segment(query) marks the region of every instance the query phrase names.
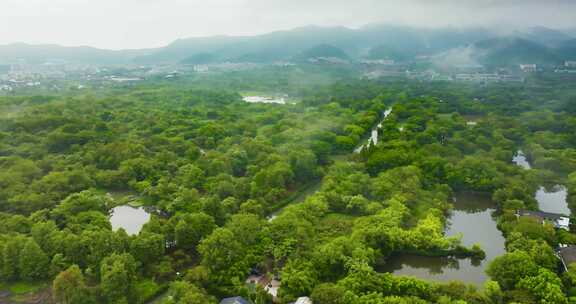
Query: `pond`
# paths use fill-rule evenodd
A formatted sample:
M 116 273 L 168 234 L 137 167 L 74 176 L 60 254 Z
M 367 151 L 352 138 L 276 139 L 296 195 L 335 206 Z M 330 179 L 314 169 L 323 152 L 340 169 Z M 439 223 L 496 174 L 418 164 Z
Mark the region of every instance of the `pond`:
M 568 215 L 572 215 L 568 206 L 567 199 L 567 190 L 565 186 L 561 185 L 548 185 L 546 186 L 541 186 L 536 193 L 535 198 L 538 203 L 539 210 L 546 212 Z M 525 169 L 531 169 L 531 165 L 522 151 L 520 149 L 512 160 L 515 164 Z
M 459 193 L 455 195 L 454 209 L 449 224 L 446 230 L 446 236 L 452 236 L 462 233 L 462 244 L 469 247 L 476 243 L 480 244 L 486 255 L 486 260 L 476 261 L 469 258 L 465 259 L 459 259 L 452 257 L 428 257 L 409 254 L 396 255 L 387 260 L 385 265 L 376 270 L 383 272 L 390 272 L 396 275 L 412 276 L 433 281 L 448 281 L 457 280 L 481 287 L 488 278 L 485 270 L 491 260 L 505 253 L 505 240 L 502 234 L 496 227 L 496 222 L 492 216 L 496 206 L 489 196 L 476 193 Z
M 143 207 L 119 206 L 112 209 L 110 220 L 112 227 L 114 231 L 119 230 L 117 229 L 122 228 L 130 235 L 134 235 L 139 233 L 143 226 L 145 224 L 149 221 L 150 217 L 150 213 L 146 211 Z
M 541 186 L 536 193 L 536 198 L 540 210 L 545 212 L 561 214 L 567 215 L 571 215 L 571 212 L 568 206 L 567 199 L 567 190 L 565 186 L 559 185 L 554 185 L 550 187 Z

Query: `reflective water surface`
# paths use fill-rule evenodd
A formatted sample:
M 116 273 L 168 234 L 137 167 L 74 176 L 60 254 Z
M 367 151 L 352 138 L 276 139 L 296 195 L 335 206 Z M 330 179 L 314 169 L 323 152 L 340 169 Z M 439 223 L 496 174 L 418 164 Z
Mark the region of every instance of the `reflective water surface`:
M 139 233 L 143 225 L 147 223 L 150 218 L 150 214 L 142 207 L 137 208 L 129 206 L 118 206 L 113 209 L 111 215 L 110 220 L 113 230 L 116 230 L 120 228 L 124 228 L 129 235 L 134 235 Z
M 377 270 L 381 272 L 391 272 L 397 275 L 413 276 L 423 279 L 435 281 L 445 281 L 458 280 L 481 287 L 488 277 L 485 273 L 486 268 L 492 259 L 505 253 L 505 240 L 502 234 L 497 228 L 491 213 L 495 210 L 495 203 L 486 195 L 475 193 L 458 193 L 455 198 L 453 214 L 450 219 L 450 224 L 446 231 L 447 237 L 462 233 L 462 244 L 468 246 L 478 243 L 486 253 L 486 259 L 482 261 L 475 261 L 471 259 L 459 259 L 452 257 L 427 257 L 408 254 L 397 255 L 390 258 L 386 263 Z
M 540 187 L 536 194 L 536 198 L 540 210 L 546 212 L 563 214 L 569 215 L 572 213 L 568 207 L 567 198 L 567 190 L 565 186 L 559 185 L 555 185 L 550 187 Z

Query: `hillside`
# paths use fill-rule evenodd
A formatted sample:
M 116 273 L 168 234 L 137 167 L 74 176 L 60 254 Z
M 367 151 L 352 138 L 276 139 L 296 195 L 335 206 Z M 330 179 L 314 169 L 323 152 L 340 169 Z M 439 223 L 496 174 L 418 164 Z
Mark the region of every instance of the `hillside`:
M 31 64 L 40 64 L 56 60 L 71 63 L 108 64 L 119 64 L 132 62 L 134 57 L 144 55 L 152 51 L 148 49 L 113 51 L 83 46 L 77 47 L 68 47 L 56 45 L 33 45 L 21 43 L 0 46 L 0 64 L 4 63 L 13 63 L 22 59 Z
M 557 56 L 561 58 L 573 56 L 573 37 L 563 32 L 545 28 L 537 28 L 514 32 L 511 36 L 503 38 L 491 30 L 479 28 L 460 29 L 456 28 L 446 28 L 432 29 L 385 25 L 373 25 L 355 29 L 341 27 L 323 27 L 311 26 L 253 36 L 220 36 L 180 39 L 164 47 L 152 49 L 113 51 L 87 47 L 66 47 L 55 45 L 39 45 L 15 44 L 0 46 L 0 63 L 12 63 L 22 59 L 29 63 L 39 64 L 54 60 L 75 63 L 100 64 L 125 64 L 129 63 L 146 64 L 178 63 L 199 64 L 228 61 L 264 63 L 292 59 L 319 45 L 329 45 L 339 49 L 349 58 L 367 58 L 378 59 L 389 58 L 399 61 L 409 60 L 420 55 L 436 55 L 454 49 L 474 45 L 482 54 L 482 62 L 493 64 L 526 62 L 547 63 L 558 62 Z
M 479 53 L 479 58 L 480 62 L 486 65 L 509 65 L 526 63 L 549 64 L 559 63 L 560 59 L 554 50 L 536 42 L 514 37 L 508 37 L 504 38 L 498 38 L 480 41 L 474 44 Z

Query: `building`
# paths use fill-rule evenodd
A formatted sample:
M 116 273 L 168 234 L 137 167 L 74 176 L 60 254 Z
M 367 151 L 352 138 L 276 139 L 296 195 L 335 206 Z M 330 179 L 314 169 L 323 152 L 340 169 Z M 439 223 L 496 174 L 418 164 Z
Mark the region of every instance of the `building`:
M 253 273 L 247 278 L 245 282 L 248 286 L 253 288 L 259 286 L 263 288 L 266 292 L 272 296 L 274 300 L 277 299 L 278 293 L 281 283 L 278 277 L 270 277 L 267 275 L 262 275 L 257 271 L 253 271 Z
M 565 67 L 568 68 L 576 68 L 576 61 L 565 61 Z
M 537 71 L 537 65 L 535 64 L 520 64 L 520 69 L 524 72 L 526 73 L 535 72 Z
M 229 298 L 221 299 L 220 304 L 250 304 L 247 300 L 241 297 L 233 297 Z
M 311 304 L 313 303 L 311 299 L 308 297 L 301 297 L 299 298 L 293 303 L 296 304 Z
M 549 222 L 553 224 L 557 229 L 563 229 L 569 231 L 570 220 L 567 216 L 560 214 L 551 213 L 539 211 L 520 210 L 517 212 L 517 216 L 525 216 L 535 218 L 540 221 L 544 224 L 545 222 Z
M 576 246 L 572 245 L 568 246 L 564 246 L 559 249 L 557 253 L 557 254 L 561 261 L 564 269 L 566 271 L 568 270 L 568 266 L 573 263 L 576 263 Z
M 366 59 L 359 61 L 363 64 L 368 65 L 394 65 L 395 63 L 395 61 L 391 59 L 380 59 L 372 60 Z

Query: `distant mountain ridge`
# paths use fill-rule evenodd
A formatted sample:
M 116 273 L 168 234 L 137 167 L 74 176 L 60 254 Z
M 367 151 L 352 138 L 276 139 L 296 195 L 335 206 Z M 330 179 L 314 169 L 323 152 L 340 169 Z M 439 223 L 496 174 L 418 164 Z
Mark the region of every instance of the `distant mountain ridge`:
M 41 45 L 15 44 L 0 46 L 0 64 L 13 63 L 20 61 L 37 64 L 53 61 L 93 64 L 156 64 L 167 63 L 202 64 L 228 61 L 235 62 L 245 62 L 266 63 L 297 58 L 306 52 L 322 46 L 340 50 L 338 57 L 343 54 L 352 60 L 362 58 L 408 60 L 420 55 L 433 56 L 454 49 L 473 46 L 477 50 L 480 61 L 493 64 L 519 62 L 552 63 L 576 57 L 576 40 L 572 33 L 539 27 L 525 30 L 512 32 L 505 36 L 489 29 L 479 28 L 460 29 L 452 28 L 429 29 L 387 25 L 370 25 L 355 30 L 344 27 L 323 27 L 311 26 L 253 36 L 220 36 L 180 39 L 164 47 L 151 49 L 114 51 L 88 47 L 66 47 L 55 45 Z
M 72 47 L 68 47 L 51 44 L 34 45 L 22 43 L 11 44 L 0 46 L 0 63 L 17 63 L 21 60 L 25 60 L 29 64 L 40 64 L 55 61 L 63 61 L 79 63 L 94 64 L 118 64 L 130 62 L 136 57 L 151 53 L 152 49 L 122 50 L 117 51 L 101 49 L 86 46 Z

